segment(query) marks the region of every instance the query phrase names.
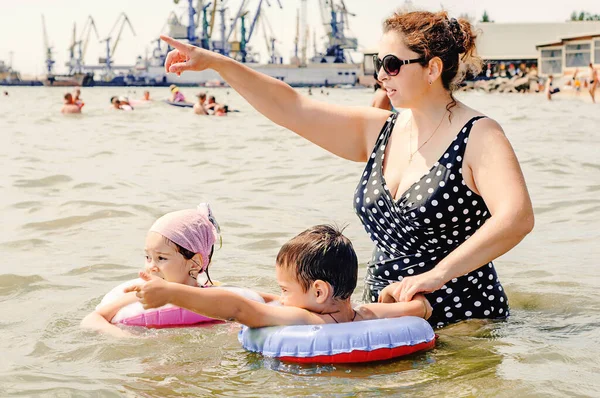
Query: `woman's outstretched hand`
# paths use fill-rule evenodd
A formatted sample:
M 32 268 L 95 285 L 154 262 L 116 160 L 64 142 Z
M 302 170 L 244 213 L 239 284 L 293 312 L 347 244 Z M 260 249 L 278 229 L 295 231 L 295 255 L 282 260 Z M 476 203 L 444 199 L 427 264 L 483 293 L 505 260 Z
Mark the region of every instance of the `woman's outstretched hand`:
M 165 69 L 167 73 L 175 73 L 178 75 L 185 71 L 200 71 L 210 68 L 211 62 L 220 56 L 217 53 L 210 51 L 188 44 L 181 42 L 168 36 L 162 35 L 159 38 L 175 49 L 168 53 L 165 62 Z
M 405 302 L 411 301 L 416 294 L 421 293 L 430 293 L 439 289 L 444 285 L 443 281 L 430 271 L 416 276 L 406 277 L 400 282 L 393 283 L 387 286 L 380 292 L 378 301 L 382 303 Z

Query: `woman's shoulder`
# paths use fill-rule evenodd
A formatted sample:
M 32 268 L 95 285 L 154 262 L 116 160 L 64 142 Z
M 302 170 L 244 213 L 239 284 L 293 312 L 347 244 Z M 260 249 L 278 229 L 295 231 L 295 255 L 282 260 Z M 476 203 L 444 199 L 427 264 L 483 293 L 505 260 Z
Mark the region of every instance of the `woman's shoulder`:
M 463 127 L 467 127 L 471 123 L 471 134 L 475 135 L 500 133 L 504 134 L 502 127 L 496 120 L 477 110 L 461 104 L 461 112 L 459 124 Z

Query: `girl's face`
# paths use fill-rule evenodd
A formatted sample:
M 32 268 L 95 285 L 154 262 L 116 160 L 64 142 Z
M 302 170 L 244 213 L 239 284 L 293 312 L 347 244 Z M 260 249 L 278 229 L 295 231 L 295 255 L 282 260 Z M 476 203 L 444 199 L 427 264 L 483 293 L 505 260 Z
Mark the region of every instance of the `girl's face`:
M 428 68 L 423 66 L 419 63 L 409 63 L 411 64 L 402 65 L 397 75 L 391 76 L 381 67 L 377 73 L 377 77 L 386 91 L 393 106 L 397 108 L 411 108 L 419 99 L 425 95 L 429 87 L 428 76 Z M 420 55 L 410 50 L 403 42 L 402 35 L 396 32 L 391 31 L 384 34 L 380 42 L 378 57 L 381 61 L 386 55 L 391 54 L 402 60 L 409 60 L 421 58 Z
M 170 282 L 192 285 L 196 284 L 195 280 L 190 276 L 190 269 L 199 267 L 191 260 L 186 260 L 181 253 L 178 252 L 174 244 L 169 241 L 161 234 L 154 232 L 149 232 L 146 238 L 145 247 L 145 268 L 146 272 L 157 276 Z

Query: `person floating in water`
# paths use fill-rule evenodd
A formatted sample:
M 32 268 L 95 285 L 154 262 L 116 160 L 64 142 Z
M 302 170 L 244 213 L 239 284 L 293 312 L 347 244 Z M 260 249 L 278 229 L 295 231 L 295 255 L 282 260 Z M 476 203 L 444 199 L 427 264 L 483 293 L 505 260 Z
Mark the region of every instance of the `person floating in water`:
M 3 94 L 5 96 L 9 96 L 9 95 L 8 91 L 4 91 Z
M 172 84 L 170 87 L 170 90 L 172 94 L 171 98 L 171 102 L 186 102 L 185 97 L 176 85 Z
M 144 91 L 143 97 L 143 101 L 152 101 L 152 99 L 150 97 L 150 92 L 148 91 Z
M 217 107 L 219 105 L 216 101 L 216 100 L 215 96 L 209 96 L 208 100 L 208 104 L 206 105 L 206 109 L 210 112 L 214 112 L 216 106 Z
M 214 109 L 214 115 L 217 116 L 226 116 L 229 111 L 229 109 L 227 105 L 217 104 Z
M 75 105 L 79 106 L 79 108 L 82 108 L 85 104 L 81 98 L 81 91 L 79 87 L 76 87 L 73 94 L 73 101 Z
M 193 109 L 195 114 L 200 115 L 206 115 L 210 114 L 208 113 L 205 105 L 206 101 L 206 93 L 202 92 L 198 94 L 197 93 L 198 101 L 194 106 Z
M 71 93 L 66 93 L 64 96 L 64 104 L 61 110 L 61 113 L 66 114 L 82 113 L 81 112 L 81 107 L 74 102 L 73 97 Z
M 114 109 L 119 110 L 123 110 L 130 111 L 134 109 L 130 104 L 126 97 L 122 97 L 112 96 L 110 100 L 111 104 L 112 104 Z

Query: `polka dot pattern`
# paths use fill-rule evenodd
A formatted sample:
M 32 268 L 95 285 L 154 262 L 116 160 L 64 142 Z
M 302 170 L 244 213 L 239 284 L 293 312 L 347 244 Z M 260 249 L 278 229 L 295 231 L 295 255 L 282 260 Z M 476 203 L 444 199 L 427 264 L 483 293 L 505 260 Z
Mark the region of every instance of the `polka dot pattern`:
M 482 198 L 469 189 L 462 177 L 462 162 L 471 128 L 480 117 L 473 118 L 463 127 L 436 163 L 396 201 L 389 190 L 381 171 L 386 147 L 397 118 L 396 114 L 389 117 L 384 126 L 355 192 L 354 208 L 375 246 L 366 274 L 364 300 L 373 302 L 377 300 L 380 291 L 389 284 L 430 270 L 441 260 L 475 233 L 491 215 Z M 429 320 L 431 326 L 438 327 L 469 318 L 483 318 L 502 319 L 509 315 L 508 300 L 499 281 L 493 264 L 489 263 L 464 276 L 449 281 L 442 289 L 426 295 L 433 307 L 433 313 Z

